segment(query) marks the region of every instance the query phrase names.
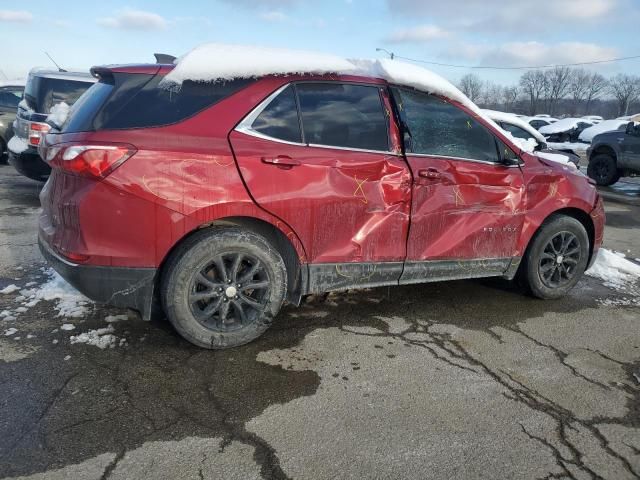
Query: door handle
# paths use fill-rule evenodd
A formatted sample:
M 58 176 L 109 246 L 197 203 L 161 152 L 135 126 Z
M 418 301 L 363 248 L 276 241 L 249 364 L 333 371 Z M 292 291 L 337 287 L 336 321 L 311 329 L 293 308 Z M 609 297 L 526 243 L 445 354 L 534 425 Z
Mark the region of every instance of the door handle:
M 266 164 L 273 165 L 285 169 L 289 169 L 296 166 L 302 165 L 300 162 L 287 156 L 277 156 L 275 157 L 262 157 L 261 161 Z
M 418 176 L 422 178 L 431 179 L 438 179 L 443 178 L 441 174 L 437 169 L 433 168 L 429 168 L 427 169 L 423 169 L 418 171 Z

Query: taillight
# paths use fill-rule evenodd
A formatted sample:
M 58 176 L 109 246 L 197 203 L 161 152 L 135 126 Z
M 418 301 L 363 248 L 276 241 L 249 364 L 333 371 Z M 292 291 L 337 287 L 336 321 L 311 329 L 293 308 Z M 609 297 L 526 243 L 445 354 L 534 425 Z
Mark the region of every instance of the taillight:
M 28 139 L 28 143 L 33 146 L 38 146 L 41 141 L 41 137 L 49 131 L 51 127 L 49 124 L 36 122 L 29 122 Z
M 76 175 L 102 179 L 106 177 L 115 169 L 137 152 L 136 148 L 131 145 L 125 144 L 98 145 L 76 144 L 60 144 L 47 147 L 45 153 L 45 159 L 53 168 L 57 168 Z

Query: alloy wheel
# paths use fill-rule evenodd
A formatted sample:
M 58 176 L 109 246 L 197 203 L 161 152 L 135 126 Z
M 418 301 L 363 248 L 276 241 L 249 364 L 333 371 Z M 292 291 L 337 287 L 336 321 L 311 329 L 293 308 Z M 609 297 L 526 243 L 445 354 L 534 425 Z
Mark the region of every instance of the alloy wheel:
M 575 277 L 582 253 L 579 239 L 572 233 L 564 231 L 559 233 L 552 237 L 545 247 L 541 255 L 538 268 L 540 277 L 543 283 L 550 288 L 557 288 L 562 287 L 570 283 Z
M 192 312 L 197 321 L 207 328 L 219 332 L 228 332 L 240 329 L 256 321 L 268 303 L 270 282 L 266 268 L 259 260 L 251 255 L 244 253 L 233 252 L 219 255 L 213 258 L 193 276 L 189 296 L 189 304 Z

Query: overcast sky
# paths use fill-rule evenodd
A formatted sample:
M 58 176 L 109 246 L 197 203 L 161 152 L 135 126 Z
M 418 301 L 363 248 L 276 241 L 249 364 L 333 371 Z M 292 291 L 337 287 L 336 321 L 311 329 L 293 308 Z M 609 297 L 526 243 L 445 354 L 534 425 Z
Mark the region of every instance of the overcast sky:
M 104 2 L 76 1 L 57 2 L 33 0 L 29 2 L 0 2 L 0 28 L 5 47 L 0 58 L 0 69 L 10 78 L 25 76 L 31 67 L 51 65 L 43 52 L 47 50 L 63 67 L 87 68 L 96 64 L 152 61 L 154 51 L 180 55 L 201 43 L 209 41 L 289 47 L 325 51 L 348 57 L 377 57 L 376 46 L 403 56 L 439 62 L 481 66 L 520 66 L 590 61 L 640 54 L 640 0 L 285 0 L 207 0 Z M 628 73 L 640 74 L 640 59 L 597 67 L 603 74 Z M 521 72 L 480 70 L 481 77 L 505 83 L 515 82 Z M 455 81 L 470 70 L 438 67 L 428 67 Z

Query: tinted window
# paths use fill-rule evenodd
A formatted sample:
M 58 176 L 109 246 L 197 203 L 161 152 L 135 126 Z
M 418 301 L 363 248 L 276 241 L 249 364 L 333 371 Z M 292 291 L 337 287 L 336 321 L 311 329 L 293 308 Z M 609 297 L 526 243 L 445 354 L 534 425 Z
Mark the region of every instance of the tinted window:
M 306 143 L 313 144 L 381 151 L 389 151 L 388 141 L 387 120 L 382 105 L 378 87 L 331 83 L 301 83 L 296 86 L 298 93 L 305 139 Z
M 112 95 L 95 122 L 95 129 L 120 129 L 161 126 L 179 122 L 197 113 L 243 88 L 254 80 L 237 80 L 226 82 L 202 82 L 184 81 L 181 88 L 177 91 L 159 86 L 162 76 L 157 75 L 150 78 L 146 75 L 128 75 L 129 79 L 120 86 Z
M 458 108 L 437 97 L 415 91 L 394 89 L 394 96 L 401 112 L 402 119 L 409 131 L 411 138 L 411 145 L 407 145 L 407 151 L 421 154 L 498 162 L 496 142 L 492 134 L 473 118 Z
M 534 120 L 530 122 L 530 125 L 537 129 L 539 129 L 544 126 L 548 124 L 547 122 L 539 120 Z
M 287 87 L 284 91 L 279 94 L 262 112 L 252 124 L 252 129 L 270 137 L 292 142 L 302 142 L 301 135 L 300 126 L 294 91 L 292 87 Z
M 31 76 L 28 81 L 25 91 L 25 98 L 30 108 L 39 113 L 49 113 L 52 106 L 58 103 L 64 102 L 71 106 L 93 83 L 80 81 L 41 77 L 37 76 Z
M 10 108 L 13 109 L 17 109 L 17 106 L 21 99 L 22 95 L 22 89 L 15 87 L 7 87 L 5 88 L 0 88 L 0 107 Z
M 112 77 L 103 79 L 82 98 L 74 109 L 70 119 L 64 128 L 65 132 L 111 129 L 120 129 L 154 127 L 176 123 L 192 116 L 237 91 L 254 80 L 239 80 L 221 83 L 184 81 L 179 91 L 164 88 L 158 85 L 163 77 L 157 75 L 117 73 Z
M 507 123 L 502 123 L 501 126 L 507 131 L 511 133 L 514 137 L 524 139 L 535 138 L 530 133 L 518 126 Z

